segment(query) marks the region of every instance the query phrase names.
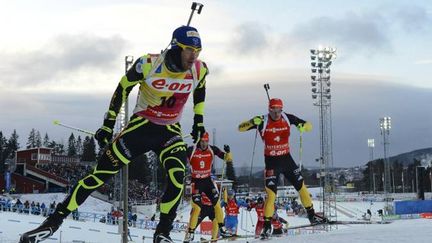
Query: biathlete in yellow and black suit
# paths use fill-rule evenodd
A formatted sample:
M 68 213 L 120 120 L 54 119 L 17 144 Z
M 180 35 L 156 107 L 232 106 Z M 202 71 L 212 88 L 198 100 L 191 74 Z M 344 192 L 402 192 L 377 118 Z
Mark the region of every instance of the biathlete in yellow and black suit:
M 185 105 L 190 94 L 193 94 L 194 114 L 194 122 L 192 130 L 192 136 L 195 141 L 205 132 L 203 122 L 206 80 L 208 70 L 205 63 L 197 59 L 201 50 L 201 40 L 197 30 L 189 26 L 183 26 L 174 30 L 171 43 L 171 48 L 161 54 L 151 55 L 144 55 L 135 62 L 126 75 L 122 77 L 113 95 L 102 126 L 94 135 L 101 147 L 105 147 L 104 151 L 92 173 L 80 180 L 63 202 L 59 204 L 55 212 L 36 229 L 22 235 L 20 242 L 38 242 L 52 235 L 60 226 L 64 218 L 84 202 L 90 194 L 118 172 L 123 166 L 128 164 L 138 156 L 148 151 L 152 150 L 158 154 L 161 163 L 167 174 L 167 185 L 160 204 L 160 221 L 154 233 L 154 242 L 172 242 L 169 236 L 178 205 L 184 189 L 183 182 L 187 160 L 186 145 L 182 138 L 183 133 L 179 122 Z M 111 143 L 116 118 L 122 105 L 125 101 L 133 87 L 140 84 L 136 107 L 128 124 Z
M 249 120 L 241 123 L 238 128 L 241 132 L 253 129 L 257 129 L 264 143 L 265 171 L 265 189 L 267 194 L 267 198 L 265 202 L 264 217 L 264 227 L 262 237 L 268 237 L 271 233 L 271 221 L 274 211 L 274 204 L 277 193 L 278 176 L 282 174 L 286 177 L 299 193 L 301 201 L 308 213 L 308 218 L 312 224 L 325 219 L 315 214 L 310 194 L 305 184 L 299 168 L 294 161 L 290 153 L 289 141 L 290 131 L 290 126 L 294 125 L 302 132 L 307 132 L 312 130 L 312 126 L 310 122 L 305 121 L 299 118 L 294 115 L 283 112 L 283 103 L 281 99 L 274 98 L 269 101 L 269 111 L 268 115 L 256 116 Z
M 188 231 L 185 236 L 184 243 L 189 242 L 193 240 L 195 230 L 198 224 L 198 219 L 201 211 L 202 203 L 202 192 L 209 198 L 214 209 L 215 217 L 219 227 L 219 232 L 222 237 L 227 237 L 232 235 L 225 229 L 223 213 L 220 203 L 218 190 L 214 182 L 211 177 L 211 172 L 214 155 L 226 161 L 232 161 L 232 157 L 229 145 L 224 145 L 224 152 L 217 147 L 208 144 L 209 140 L 209 134 L 205 132 L 196 147 L 192 146 L 188 148 L 187 152 L 190 166 L 191 175 L 192 197 L 192 207 Z

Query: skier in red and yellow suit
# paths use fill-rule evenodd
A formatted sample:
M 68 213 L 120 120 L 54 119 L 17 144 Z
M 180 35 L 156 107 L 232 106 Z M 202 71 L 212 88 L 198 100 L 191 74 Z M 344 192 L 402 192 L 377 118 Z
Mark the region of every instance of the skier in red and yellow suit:
M 207 216 L 212 222 L 212 229 L 211 233 L 212 237 L 212 242 L 217 241 L 219 232 L 219 225 L 216 219 L 215 215 L 215 211 L 211 200 L 207 197 L 205 193 L 201 193 L 201 210 L 198 219 L 197 225 L 196 228 Z
M 255 238 L 258 238 L 260 235 L 263 229 L 264 225 L 264 199 L 261 197 L 259 197 L 256 202 L 252 202 L 248 207 L 247 210 L 250 211 L 251 211 L 254 207 L 257 214 L 257 220 L 255 232 Z
M 209 145 L 209 134 L 205 131 L 199 142 L 198 146 L 194 147 L 189 147 L 187 150 L 191 172 L 192 198 L 192 207 L 188 231 L 183 242 L 188 242 L 192 240 L 194 235 L 201 209 L 201 194 L 203 193 L 211 200 L 215 213 L 215 217 L 218 223 L 219 229 L 219 233 L 224 237 L 231 236 L 224 226 L 223 217 L 223 213 L 220 204 L 218 190 L 211 177 L 212 162 L 215 155 L 224 160 L 225 161 L 232 161 L 232 156 L 228 145 L 224 145 L 224 153 L 218 147 Z
M 291 114 L 286 113 L 282 111 L 283 103 L 281 99 L 274 98 L 269 101 L 269 111 L 268 115 L 256 116 L 249 120 L 241 123 L 238 128 L 241 133 L 255 128 L 259 132 L 264 143 L 265 171 L 265 189 L 267 193 L 267 198 L 265 204 L 265 218 L 263 236 L 266 237 L 270 235 L 271 231 L 271 221 L 274 211 L 274 203 L 276 198 L 278 177 L 281 173 L 287 178 L 299 193 L 301 201 L 308 213 L 308 217 L 311 223 L 321 222 L 325 219 L 315 214 L 310 194 L 305 184 L 299 168 L 294 161 L 290 153 L 289 140 L 290 132 L 290 126 L 293 125 L 297 127 L 300 132 L 307 132 L 312 130 L 312 124 L 297 117 Z

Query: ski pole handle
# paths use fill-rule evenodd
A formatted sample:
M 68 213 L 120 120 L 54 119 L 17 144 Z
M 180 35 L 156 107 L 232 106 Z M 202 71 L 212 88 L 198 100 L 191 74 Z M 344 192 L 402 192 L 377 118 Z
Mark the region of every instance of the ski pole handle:
M 193 2 L 191 7 L 191 11 L 192 10 L 187 23 L 187 26 L 189 26 L 191 22 L 194 12 L 197 11 L 198 14 L 200 14 L 202 10 L 203 6 L 203 4 L 197 2 Z
M 264 88 L 266 91 L 266 95 L 267 93 L 268 100 L 270 100 L 269 92 L 268 91 L 270 88 L 269 84 L 267 82 L 265 85 L 264 83 Z

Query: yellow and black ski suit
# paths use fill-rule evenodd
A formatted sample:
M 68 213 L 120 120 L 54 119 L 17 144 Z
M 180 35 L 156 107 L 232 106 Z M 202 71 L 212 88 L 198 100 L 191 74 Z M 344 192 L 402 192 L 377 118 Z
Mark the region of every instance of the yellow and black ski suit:
M 135 62 L 126 75 L 122 77 L 113 95 L 104 123 L 108 120 L 115 121 L 120 108 L 135 85 L 139 84 L 140 88 L 134 114 L 127 125 L 107 147 L 104 151 L 92 173 L 80 180 L 69 195 L 57 210 L 61 214 L 67 215 L 85 201 L 88 196 L 126 165 L 143 153 L 153 150 L 159 157 L 160 162 L 167 173 L 167 185 L 160 204 L 160 220 L 155 233 L 169 233 L 172 228 L 172 223 L 176 216 L 176 210 L 184 189 L 183 182 L 187 160 L 186 151 L 186 145 L 182 138 L 182 131 L 179 122 L 184 106 L 191 92 L 193 96 L 194 110 L 195 115 L 194 121 L 203 123 L 203 116 L 205 96 L 205 80 L 208 70 L 204 62 L 196 61 L 192 68 L 184 72 L 174 72 L 168 69 L 163 56 L 147 54 L 141 57 Z

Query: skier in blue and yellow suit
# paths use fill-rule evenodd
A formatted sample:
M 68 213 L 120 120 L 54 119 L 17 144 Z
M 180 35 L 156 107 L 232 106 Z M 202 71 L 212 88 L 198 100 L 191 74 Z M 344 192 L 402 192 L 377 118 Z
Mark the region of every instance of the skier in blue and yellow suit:
M 64 218 L 84 202 L 90 194 L 118 172 L 123 167 L 145 152 L 152 150 L 158 154 L 161 163 L 167 174 L 167 185 L 160 206 L 160 220 L 154 235 L 154 242 L 172 242 L 169 235 L 176 215 L 176 210 L 183 192 L 183 181 L 187 159 L 186 146 L 182 138 L 182 130 L 179 123 L 184 107 L 190 94 L 193 93 L 194 113 L 194 123 L 192 129 L 192 137 L 196 142 L 205 131 L 203 123 L 206 77 L 208 70 L 205 63 L 197 59 L 201 50 L 201 40 L 197 30 L 189 26 L 183 26 L 176 29 L 173 33 L 171 44 L 171 48 L 161 54 L 151 55 L 144 55 L 135 62 L 126 75 L 122 77 L 113 95 L 101 128 L 96 132 L 95 137 L 101 147 L 105 147 L 104 151 L 92 173 L 80 180 L 63 202 L 59 204 L 55 212 L 36 229 L 23 234 L 19 242 L 38 242 L 52 235 L 60 226 Z M 111 142 L 114 127 L 117 115 L 133 87 L 139 83 L 140 87 L 136 106 L 128 124 L 115 139 Z

